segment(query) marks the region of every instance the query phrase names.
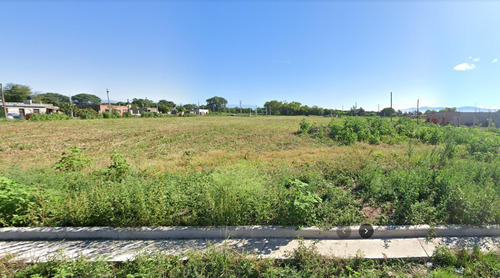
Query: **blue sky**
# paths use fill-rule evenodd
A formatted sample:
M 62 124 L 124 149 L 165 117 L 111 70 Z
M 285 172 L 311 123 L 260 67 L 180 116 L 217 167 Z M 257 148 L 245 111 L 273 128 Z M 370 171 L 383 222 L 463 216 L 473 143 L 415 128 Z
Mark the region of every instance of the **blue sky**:
M 470 106 L 500 107 L 500 23 L 500 1 L 406 1 L 402 3 L 394 1 L 106 1 L 1 1 L 0 82 L 30 85 L 34 91 L 67 94 L 91 93 L 105 99 L 107 87 L 113 100 L 144 98 L 155 100 L 165 99 L 180 103 L 204 104 L 206 99 L 215 96 L 225 97 L 231 104 L 262 105 L 267 100 L 292 101 L 328 108 L 348 109 L 355 104 L 368 110 L 390 106 L 389 94 L 393 91 L 393 106 L 398 109 L 415 107 L 418 98 L 421 106 Z

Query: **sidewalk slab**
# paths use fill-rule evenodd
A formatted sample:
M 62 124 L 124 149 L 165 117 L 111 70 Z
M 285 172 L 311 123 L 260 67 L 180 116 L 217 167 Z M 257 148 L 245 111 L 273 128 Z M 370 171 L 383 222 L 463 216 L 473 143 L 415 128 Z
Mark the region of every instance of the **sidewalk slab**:
M 445 237 L 429 240 L 422 238 L 376 239 L 323 240 L 276 238 L 238 239 L 196 239 L 174 240 L 93 240 L 89 241 L 75 240 L 49 241 L 0 241 L 0 257 L 8 255 L 15 255 L 20 259 L 24 259 L 30 262 L 50 261 L 54 259 L 73 258 L 81 256 L 91 257 L 100 255 L 105 256 L 107 261 L 125 261 L 133 258 L 139 254 L 144 254 L 161 252 L 166 255 L 183 255 L 192 251 L 197 252 L 203 252 L 209 248 L 227 248 L 265 258 L 285 259 L 302 244 L 307 247 L 315 246 L 319 254 L 329 257 L 335 257 L 346 258 L 359 256 L 370 259 L 400 258 L 427 259 L 431 257 L 436 247 L 441 245 L 451 248 L 471 248 L 475 245 L 485 252 L 499 252 L 500 237 Z

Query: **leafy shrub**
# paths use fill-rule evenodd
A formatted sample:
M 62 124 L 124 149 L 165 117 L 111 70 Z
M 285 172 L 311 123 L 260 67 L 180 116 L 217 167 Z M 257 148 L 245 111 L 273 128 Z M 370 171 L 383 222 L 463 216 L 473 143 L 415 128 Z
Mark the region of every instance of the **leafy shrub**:
M 112 114 L 111 115 L 112 118 L 120 118 L 122 117 L 120 113 L 116 110 L 113 110 Z
M 107 168 L 106 175 L 108 179 L 115 181 L 121 182 L 126 174 L 130 171 L 130 166 L 120 153 L 116 152 L 114 152 L 111 157 L 112 164 Z
M 85 109 L 83 109 L 79 111 L 80 118 L 83 119 L 93 119 L 102 118 L 103 116 L 103 115 L 98 113 L 98 112 L 93 109 L 89 108 Z
M 345 130 L 349 130 L 354 134 L 356 134 L 356 137 L 357 141 L 366 141 L 368 138 L 370 134 L 370 129 L 368 124 L 364 118 L 358 117 L 350 117 L 345 120 L 344 124 L 344 128 Z
M 34 196 L 36 189 L 17 182 L 13 180 L 0 176 L 0 226 L 23 225 L 29 223 L 28 211 L 30 206 L 37 205 Z
M 308 134 L 309 131 L 311 126 L 310 124 L 306 122 L 305 118 L 303 119 L 302 120 L 300 124 L 300 128 L 298 133 L 304 135 L 304 134 Z
M 470 154 L 480 160 L 489 161 L 493 160 L 497 155 L 500 148 L 500 140 L 497 138 L 493 138 L 489 137 L 485 138 L 477 137 L 473 137 L 475 138 L 471 139 L 468 145 L 468 149 Z
M 416 131 L 418 127 L 417 123 L 411 120 L 411 119 L 400 117 L 395 124 L 394 128 L 396 132 L 398 135 L 410 138 L 415 138 L 416 136 Z
M 285 201 L 288 210 L 287 214 L 283 220 L 285 225 L 308 225 L 315 224 L 316 220 L 316 214 L 317 206 L 323 201 L 317 194 L 313 192 L 308 184 L 301 181 L 297 179 L 294 180 L 289 182 L 289 187 L 287 197 Z
M 383 135 L 390 135 L 392 136 L 396 134 L 396 132 L 394 126 L 386 119 L 379 117 L 375 117 L 369 120 L 369 124 L 371 128 L 371 134 L 376 135 L 374 134 Z
M 70 119 L 70 117 L 64 114 L 58 114 L 56 113 L 52 114 L 36 113 L 37 114 L 33 113 L 34 114 L 29 114 L 29 120 L 32 121 L 43 121 L 62 120 L 66 120 Z
M 83 156 L 81 149 L 75 146 L 68 148 L 66 152 L 63 152 L 60 160 L 55 165 L 55 169 L 61 171 L 69 172 L 74 171 L 79 171 L 88 166 L 92 163 L 92 159 Z

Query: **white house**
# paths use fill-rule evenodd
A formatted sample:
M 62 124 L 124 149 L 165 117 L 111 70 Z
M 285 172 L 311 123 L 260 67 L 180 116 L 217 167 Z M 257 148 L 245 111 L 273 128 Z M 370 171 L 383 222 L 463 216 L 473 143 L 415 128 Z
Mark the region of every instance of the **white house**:
M 23 117 L 28 114 L 34 114 L 41 113 L 50 114 L 59 112 L 59 107 L 52 105 L 53 104 L 34 103 L 30 100 L 25 100 L 24 103 L 10 102 L 5 103 L 7 110 L 8 116 L 15 118 L 19 117 Z M 1 111 L 3 112 L 3 104 L 0 102 Z
M 203 109 L 197 108 L 196 110 L 195 108 L 195 113 L 198 115 L 207 115 L 209 114 L 209 110 L 207 109 Z

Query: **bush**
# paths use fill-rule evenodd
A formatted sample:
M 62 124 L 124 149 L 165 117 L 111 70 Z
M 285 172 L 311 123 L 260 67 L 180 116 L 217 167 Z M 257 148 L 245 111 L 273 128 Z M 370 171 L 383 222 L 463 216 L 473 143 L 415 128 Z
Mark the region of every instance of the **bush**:
M 107 168 L 106 173 L 106 177 L 110 180 L 121 182 L 130 169 L 130 166 L 123 157 L 120 153 L 116 152 L 112 154 L 111 158 L 112 164 Z
M 98 112 L 90 108 L 88 108 L 86 109 L 80 110 L 79 113 L 81 119 L 93 119 L 102 118 L 103 116 L 103 115 L 98 113 Z
M 29 114 L 29 120 L 32 121 L 43 121 L 62 120 L 66 120 L 70 119 L 70 117 L 64 114 L 54 114 L 32 113 L 34 114 Z
M 0 226 L 24 225 L 30 223 L 28 213 L 30 206 L 37 205 L 34 196 L 36 189 L 17 182 L 8 178 L 0 176 Z
M 303 135 L 308 134 L 309 130 L 310 130 L 311 126 L 310 124 L 306 122 L 305 118 L 303 119 L 302 120 L 300 124 L 300 128 L 298 132 L 298 133 Z
M 79 171 L 88 166 L 92 163 L 92 159 L 84 157 L 80 148 L 73 146 L 74 147 L 69 147 L 67 152 L 63 152 L 60 160 L 55 165 L 55 169 L 61 171 L 69 172 L 74 171 Z
M 323 201 L 317 194 L 313 192 L 311 187 L 308 184 L 296 179 L 288 183 L 289 187 L 285 201 L 285 206 L 287 206 L 287 211 L 282 224 L 287 225 L 314 225 L 316 222 L 316 207 Z

